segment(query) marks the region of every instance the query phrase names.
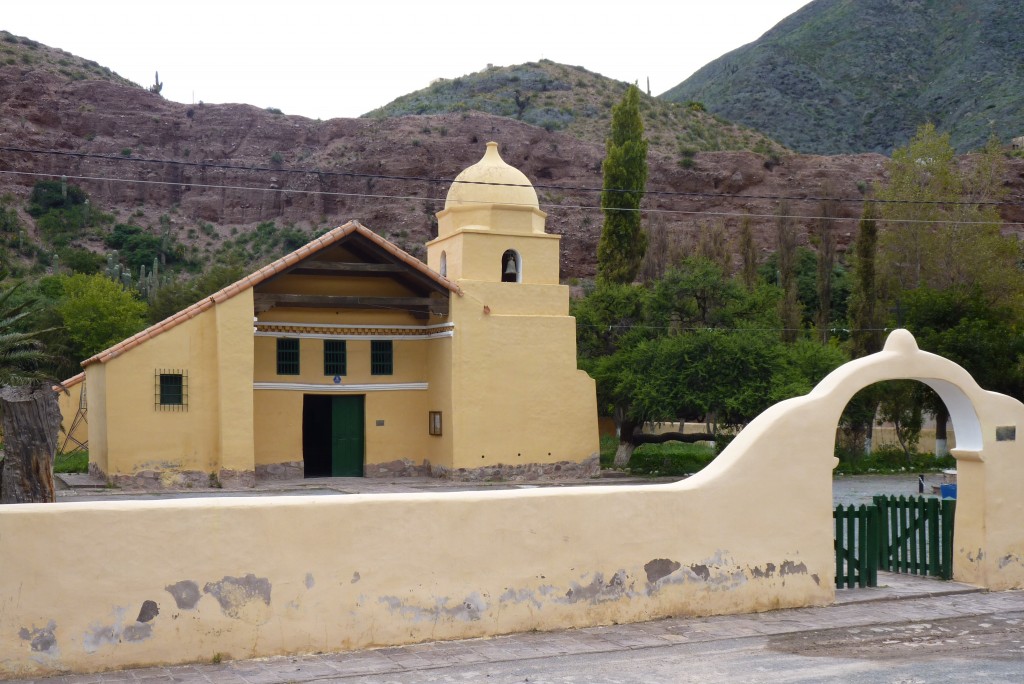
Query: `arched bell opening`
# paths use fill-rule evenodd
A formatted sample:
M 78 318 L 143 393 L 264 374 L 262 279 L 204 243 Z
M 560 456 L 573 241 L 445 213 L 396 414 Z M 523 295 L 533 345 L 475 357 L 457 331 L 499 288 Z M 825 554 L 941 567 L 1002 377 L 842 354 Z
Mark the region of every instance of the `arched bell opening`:
M 522 282 L 522 263 L 520 254 L 515 250 L 509 249 L 504 252 L 501 259 L 501 282 L 513 282 L 517 283 Z

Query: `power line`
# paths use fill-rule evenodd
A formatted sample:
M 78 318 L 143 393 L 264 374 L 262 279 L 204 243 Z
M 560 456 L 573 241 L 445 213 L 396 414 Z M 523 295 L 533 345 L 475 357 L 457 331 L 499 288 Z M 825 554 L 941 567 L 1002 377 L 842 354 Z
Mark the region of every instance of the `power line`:
M 613 188 L 609 189 L 583 186 L 568 186 L 545 184 L 524 184 L 500 183 L 417 176 L 409 176 L 342 171 L 240 165 L 211 162 L 198 162 L 140 157 L 130 157 L 93 153 L 0 146 L 0 151 L 111 161 L 123 163 L 168 164 L 195 168 L 276 173 L 283 174 L 327 176 L 408 182 L 423 182 L 437 184 L 459 184 L 505 187 L 525 187 L 537 189 L 600 193 L 605 192 L 625 193 L 633 190 Z M 654 190 L 645 190 L 645 196 L 704 198 L 724 198 L 728 199 L 856 203 L 962 206 L 1023 206 L 1024 202 L 981 200 L 973 202 L 930 200 L 893 200 L 812 196 L 784 196 Z
M 225 185 L 155 180 L 150 180 L 54 173 L 0 170 L 0 174 L 78 180 L 169 186 L 223 190 L 231 190 L 377 199 L 422 201 L 436 203 L 445 203 L 445 198 L 364 193 L 347 193 L 319 190 L 312 190 L 236 185 Z M 839 222 L 859 222 L 862 217 L 839 217 L 772 213 L 764 214 L 741 212 L 647 208 L 633 209 L 617 209 L 617 211 L 635 211 L 652 214 L 674 214 L 729 218 L 761 218 L 774 219 L 785 218 L 809 221 L 825 220 Z M 954 224 L 966 226 L 1024 226 L 1024 222 L 988 221 L 966 221 L 951 219 L 889 219 L 876 216 L 875 221 L 879 223 L 924 224 Z M 540 206 L 549 208 L 603 211 L 602 207 L 595 205 L 581 205 L 541 203 Z

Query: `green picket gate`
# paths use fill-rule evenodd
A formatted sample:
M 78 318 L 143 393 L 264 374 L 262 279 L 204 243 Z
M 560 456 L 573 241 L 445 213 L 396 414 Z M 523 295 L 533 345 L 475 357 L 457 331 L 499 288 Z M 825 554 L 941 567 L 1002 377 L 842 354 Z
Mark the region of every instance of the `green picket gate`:
M 836 576 L 836 588 L 876 587 L 878 570 L 933 576 L 948 579 L 952 579 L 952 547 L 956 500 L 915 497 L 874 496 L 872 506 L 838 506 L 834 509 Z
M 835 531 L 836 587 L 877 587 L 878 553 L 878 507 L 862 505 L 858 506 L 837 506 L 833 513 Z
M 879 510 L 879 569 L 895 572 L 933 576 L 948 580 L 952 578 L 952 547 L 956 500 L 916 497 L 875 496 L 872 501 Z

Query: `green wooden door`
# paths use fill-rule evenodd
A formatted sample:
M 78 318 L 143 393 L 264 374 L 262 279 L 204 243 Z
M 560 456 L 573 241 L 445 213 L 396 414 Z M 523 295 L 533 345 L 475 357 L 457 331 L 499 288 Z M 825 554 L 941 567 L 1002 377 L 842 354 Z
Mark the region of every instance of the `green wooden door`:
M 331 442 L 332 476 L 339 477 L 363 477 L 364 443 L 364 396 L 337 396 L 332 398 Z

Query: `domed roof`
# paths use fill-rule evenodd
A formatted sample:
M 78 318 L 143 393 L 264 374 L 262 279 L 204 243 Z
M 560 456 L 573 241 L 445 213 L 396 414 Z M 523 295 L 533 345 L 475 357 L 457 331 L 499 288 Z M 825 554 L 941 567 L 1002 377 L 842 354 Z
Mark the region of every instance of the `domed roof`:
M 524 205 L 540 209 L 536 192 L 525 174 L 504 162 L 499 154 L 497 142 L 488 142 L 484 156 L 480 161 L 464 170 L 458 175 L 450 188 L 446 199 L 445 208 L 461 205 L 478 204 L 509 204 Z

